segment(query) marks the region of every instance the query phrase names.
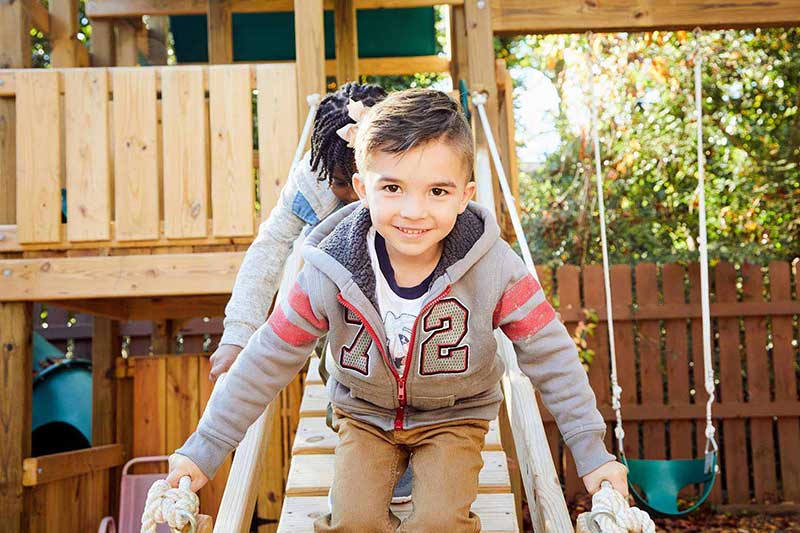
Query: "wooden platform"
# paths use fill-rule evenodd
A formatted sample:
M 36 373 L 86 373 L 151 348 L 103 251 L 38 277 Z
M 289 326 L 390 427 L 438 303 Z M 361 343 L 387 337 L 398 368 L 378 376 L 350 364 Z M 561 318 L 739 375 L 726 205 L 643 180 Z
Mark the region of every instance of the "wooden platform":
M 278 532 L 290 532 L 313 531 L 313 521 L 328 511 L 327 495 L 334 477 L 334 450 L 339 438 L 325 423 L 325 413 L 328 402 L 317 367 L 319 361 L 315 357 L 310 361 L 300 413 L 301 419 L 292 449 L 293 456 L 285 492 L 286 496 L 279 525 Z M 472 509 L 481 517 L 483 532 L 517 532 L 517 521 L 506 456 L 502 449 L 497 421 L 493 421 L 487 434 L 485 448 L 482 454 L 484 465 L 479 477 L 479 495 Z M 411 513 L 412 507 L 410 503 L 391 507 L 402 520 Z

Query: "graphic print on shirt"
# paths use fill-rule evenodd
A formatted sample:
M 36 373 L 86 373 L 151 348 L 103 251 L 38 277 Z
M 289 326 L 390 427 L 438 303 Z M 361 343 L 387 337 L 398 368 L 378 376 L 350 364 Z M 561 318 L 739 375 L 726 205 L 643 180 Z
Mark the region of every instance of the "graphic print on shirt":
M 439 300 L 422 318 L 423 331 L 427 333 L 432 332 L 421 345 L 420 351 L 421 355 L 419 371 L 421 375 L 431 375 L 453 373 L 462 373 L 467 370 L 469 362 L 469 344 L 460 345 L 468 331 L 469 310 L 455 298 L 450 297 Z
M 389 310 L 383 317 L 383 321 L 385 328 L 389 350 L 393 360 L 395 367 L 399 370 L 403 369 L 408 350 L 414 322 L 416 317 L 412 314 L 402 313 L 398 316 Z
M 351 345 L 342 347 L 340 357 L 340 366 L 344 368 L 355 370 L 364 375 L 368 375 L 369 361 L 368 351 L 371 344 L 372 340 L 366 328 L 359 319 L 357 315 L 348 308 L 345 308 L 345 322 L 349 324 L 357 325 L 361 326 Z

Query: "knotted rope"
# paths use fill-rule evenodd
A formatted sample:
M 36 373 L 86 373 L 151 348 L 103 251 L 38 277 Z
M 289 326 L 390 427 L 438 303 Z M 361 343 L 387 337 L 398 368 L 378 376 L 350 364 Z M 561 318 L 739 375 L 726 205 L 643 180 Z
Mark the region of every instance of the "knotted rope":
M 185 476 L 180 479 L 178 488 L 173 488 L 164 480 L 158 480 L 149 489 L 145 506 L 141 521 L 141 533 L 155 533 L 157 524 L 166 522 L 170 527 L 173 533 L 184 533 L 184 529 L 188 523 L 190 533 L 196 531 L 196 517 L 199 510 L 199 497 L 190 490 L 191 480 L 190 476 Z
M 592 496 L 592 511 L 583 514 L 580 518 L 591 533 L 656 533 L 655 524 L 646 512 L 635 507 L 630 507 L 625 497 L 614 489 L 609 481 L 603 481 L 600 490 Z

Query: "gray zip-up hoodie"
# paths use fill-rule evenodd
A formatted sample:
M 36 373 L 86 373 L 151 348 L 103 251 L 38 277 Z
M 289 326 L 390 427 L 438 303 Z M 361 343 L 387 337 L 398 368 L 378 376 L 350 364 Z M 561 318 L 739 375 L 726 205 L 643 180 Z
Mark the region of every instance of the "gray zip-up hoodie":
M 306 263 L 289 295 L 278 304 L 267 322 L 256 331 L 210 400 L 196 431 L 177 452 L 191 459 L 211 478 L 228 453 L 237 446 L 247 429 L 279 391 L 301 370 L 318 337 L 327 332 L 330 346 L 326 363 L 331 375 L 326 388 L 334 406 L 384 430 L 405 429 L 451 420 L 474 418 L 492 420 L 497 416 L 502 396 L 500 381 L 504 371 L 492 331 L 499 326 L 514 343 L 520 367 L 540 392 L 546 407 L 552 412 L 582 476 L 614 458 L 603 445 L 605 426 L 572 339 L 546 299 L 539 285 L 510 246 L 499 238 L 499 229 L 490 212 L 471 202 L 444 242 L 443 252 L 412 333 L 404 373 L 399 375 L 389 357 L 384 329 L 376 305 L 375 280 L 366 241 L 371 222 L 368 209 L 353 203 L 326 219 L 309 236 L 302 252 Z

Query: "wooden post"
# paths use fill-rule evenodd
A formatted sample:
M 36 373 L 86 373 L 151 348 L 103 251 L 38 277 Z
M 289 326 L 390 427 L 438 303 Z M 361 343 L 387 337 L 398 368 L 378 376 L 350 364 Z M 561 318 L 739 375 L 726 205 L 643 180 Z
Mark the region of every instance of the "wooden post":
M 138 66 L 138 55 L 136 43 L 136 28 L 131 20 L 121 19 L 115 22 L 116 38 L 115 42 L 116 62 L 117 66 Z
M 335 0 L 334 9 L 336 53 L 337 83 L 340 86 L 349 81 L 358 81 L 358 52 L 357 29 L 356 12 L 354 0 Z
M 84 46 L 77 40 L 78 22 L 78 0 L 50 0 L 49 6 L 51 26 L 50 41 L 52 46 L 51 57 L 51 63 L 53 67 L 74 67 L 79 65 L 78 46 Z
M 458 84 L 460 79 L 469 80 L 469 64 L 468 64 L 466 43 L 467 35 L 464 5 L 449 5 L 450 13 L 450 32 L 451 62 L 450 73 L 454 90 L 458 90 Z
M 91 65 L 94 67 L 105 67 L 114 66 L 116 62 L 114 27 L 111 21 L 103 19 L 95 19 L 91 21 L 92 30 L 91 49 Z
M 208 0 L 208 12 L 207 16 L 208 34 L 208 59 L 210 64 L 229 64 L 233 62 L 232 8 L 231 7 L 231 0 Z
M 148 23 L 148 58 L 151 65 L 167 65 L 168 61 L 168 45 L 169 23 L 169 17 L 165 16 L 159 17 L 150 17 Z
M 152 322 L 153 329 L 151 335 L 151 349 L 153 355 L 164 355 L 173 353 L 175 330 L 173 320 L 161 320 Z
M 23 474 L 23 460 L 31 455 L 32 372 L 32 309 L 30 303 L 0 303 L 0 418 L 3 422 L 1 427 L 0 451 L 0 518 L 4 531 L 11 533 L 28 531 L 26 505 L 22 482 Z
M 498 134 L 498 96 L 495 69 L 495 63 L 491 14 L 491 8 L 489 0 L 474 1 L 469 0 L 464 3 L 466 34 L 467 59 L 469 67 L 468 83 L 470 91 L 486 91 L 488 98 L 485 107 L 494 138 L 498 145 L 498 150 L 502 157 L 504 150 L 499 146 L 500 138 Z M 498 180 L 493 180 L 493 186 L 495 201 L 495 209 L 500 227 L 504 229 L 511 226 L 505 222 L 508 217 L 503 196 Z M 482 127 L 478 125 L 479 117 L 475 116 L 476 125 L 474 129 L 477 148 L 488 146 L 487 140 Z M 507 231 L 503 231 L 503 237 L 507 240 L 513 240 L 513 232 L 510 236 Z M 502 163 L 507 169 L 507 162 Z
M 519 202 L 518 163 L 516 152 L 515 125 L 513 103 L 513 80 L 506 66 L 506 61 L 499 58 L 496 62 L 496 76 L 498 84 L 499 126 L 499 147 L 508 172 L 507 176 L 512 193 L 515 199 Z
M 0 224 L 16 224 L 16 121 L 15 100 L 11 98 L 0 98 Z M 22 8 L 21 2 L 15 2 L 10 4 L 0 3 L 0 68 L 29 68 L 31 64 L 31 43 L 29 29 L 31 22 L 27 11 Z
M 314 93 L 325 94 L 325 65 L 323 11 L 323 0 L 306 0 L 294 3 L 297 79 L 298 121 L 301 129 L 307 115 L 308 107 L 306 100 L 307 96 Z

